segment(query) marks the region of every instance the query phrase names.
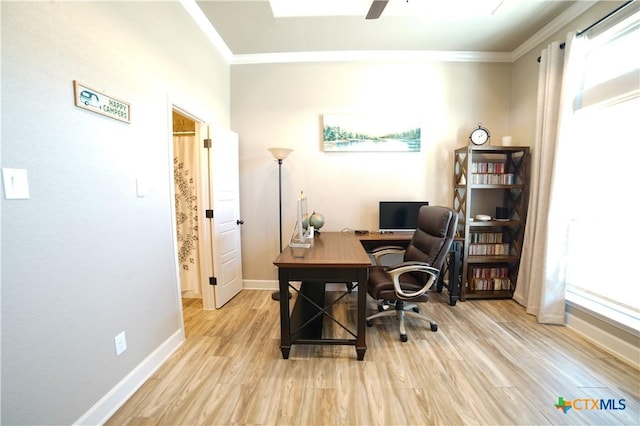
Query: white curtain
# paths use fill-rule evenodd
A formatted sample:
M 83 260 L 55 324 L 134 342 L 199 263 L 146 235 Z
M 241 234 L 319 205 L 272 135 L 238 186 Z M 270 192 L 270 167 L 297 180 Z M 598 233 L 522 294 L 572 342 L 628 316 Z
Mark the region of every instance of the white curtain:
M 565 197 L 566 192 L 563 186 L 569 184 L 571 180 L 559 179 L 553 180 L 556 173 L 556 161 L 559 155 L 563 155 L 562 140 L 569 137 L 566 124 L 563 120 L 571 116 L 571 85 L 582 80 L 575 77 L 575 73 L 580 72 L 580 64 L 571 59 L 582 55 L 574 55 L 581 43 L 574 33 L 569 33 L 564 49 L 560 48 L 560 42 L 553 42 L 541 54 L 538 85 L 538 102 L 535 144 L 532 150 L 532 160 L 529 207 L 521 260 L 514 299 L 525 307 L 527 312 L 536 316 L 538 322 L 552 324 L 565 324 L 565 259 L 567 255 L 567 217 L 562 213 L 567 210 L 562 206 L 571 201 Z
M 199 169 L 199 163 L 197 155 L 197 147 L 195 141 L 195 136 L 174 136 L 174 171 L 175 193 L 175 205 L 177 226 L 178 256 L 180 270 L 181 290 L 200 294 L 199 278 L 200 264 L 200 257 L 198 239 L 198 219 Z

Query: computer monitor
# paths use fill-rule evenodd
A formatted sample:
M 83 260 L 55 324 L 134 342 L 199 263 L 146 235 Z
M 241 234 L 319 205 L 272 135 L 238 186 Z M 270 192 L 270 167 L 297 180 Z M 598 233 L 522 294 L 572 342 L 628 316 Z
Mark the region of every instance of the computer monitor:
M 417 222 L 418 212 L 421 206 L 430 204 L 426 201 L 379 201 L 379 228 L 380 232 L 404 232 L 414 231 L 417 227 Z
M 297 209 L 296 222 L 289 244 L 290 247 L 295 248 L 307 248 L 311 247 L 311 243 L 309 241 L 311 237 L 309 227 L 308 200 L 302 191 L 297 199 Z

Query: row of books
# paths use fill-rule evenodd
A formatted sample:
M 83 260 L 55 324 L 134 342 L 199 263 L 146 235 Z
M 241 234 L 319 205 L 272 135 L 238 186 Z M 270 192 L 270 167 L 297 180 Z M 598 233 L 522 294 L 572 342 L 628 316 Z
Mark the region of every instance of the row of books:
M 473 162 L 471 168 L 473 173 L 485 173 L 502 174 L 506 171 L 505 167 L 505 163 L 497 162 Z
M 476 279 L 476 278 L 470 280 L 470 286 L 472 291 L 488 291 L 511 290 L 511 282 L 509 278 L 501 278 L 497 277 L 486 279 L 480 278 Z
M 500 267 L 477 267 L 471 268 L 470 273 L 470 277 L 475 278 L 505 278 L 509 276 L 509 268 L 504 266 Z
M 511 290 L 511 281 L 509 277 L 509 267 L 476 267 L 470 269 L 470 284 L 471 290 L 478 291 L 486 291 L 507 290 Z
M 503 243 L 501 244 L 469 244 L 469 255 L 489 256 L 496 255 L 508 255 L 510 252 L 510 243 Z
M 490 184 L 511 185 L 515 183 L 514 174 L 510 173 L 498 174 L 486 174 L 474 173 L 471 177 L 471 184 Z
M 469 238 L 469 244 L 484 243 L 503 243 L 503 234 L 500 232 L 471 232 Z

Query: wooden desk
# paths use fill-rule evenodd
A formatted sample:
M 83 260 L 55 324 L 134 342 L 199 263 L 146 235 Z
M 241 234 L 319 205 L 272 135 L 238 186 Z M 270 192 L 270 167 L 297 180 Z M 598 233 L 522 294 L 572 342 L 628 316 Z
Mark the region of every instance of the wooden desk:
M 278 268 L 280 299 L 281 327 L 281 349 L 283 358 L 288 359 L 292 344 L 356 345 L 357 360 L 363 360 L 366 350 L 365 328 L 368 269 L 372 262 L 358 239 L 352 234 L 336 232 L 324 232 L 314 238 L 312 247 L 307 249 L 286 247 L 273 262 Z M 356 333 L 351 333 L 354 339 L 323 339 L 321 335 L 322 316 L 328 312 L 324 306 L 324 288 L 326 283 L 340 283 L 342 282 L 357 282 L 358 291 L 357 310 L 357 326 Z M 292 281 L 301 281 L 302 285 L 294 308 L 290 315 L 288 290 L 298 291 L 289 283 Z
M 281 350 L 284 359 L 288 359 L 292 344 L 343 345 L 355 345 L 358 360 L 363 360 L 366 350 L 365 330 L 368 269 L 372 264 L 367 252 L 382 245 L 398 245 L 407 247 L 413 233 L 398 233 L 388 234 L 372 233 L 361 235 L 355 235 L 351 233 L 324 232 L 314 238 L 312 247 L 307 249 L 286 247 L 273 262 L 278 268 L 281 323 Z M 346 283 L 350 293 L 353 281 L 357 283 L 358 290 L 357 309 L 357 329 L 355 334 L 328 313 L 329 306 L 325 307 L 325 283 Z M 449 281 L 450 305 L 454 306 L 459 296 L 459 245 L 454 241 L 449 268 Z M 353 339 L 334 339 L 322 337 L 322 323 L 324 314 L 338 323 L 354 337 Z M 289 289 L 298 292 L 296 303 L 290 315 Z M 300 291 L 290 285 L 290 281 L 302 281 Z M 444 285 L 441 274 L 437 284 L 437 291 L 441 291 Z
M 389 233 L 371 232 L 367 234 L 358 235 L 354 236 L 359 239 L 367 252 L 370 252 L 374 249 L 381 246 L 394 245 L 400 246 L 406 248 L 413 236 L 413 232 L 397 232 Z

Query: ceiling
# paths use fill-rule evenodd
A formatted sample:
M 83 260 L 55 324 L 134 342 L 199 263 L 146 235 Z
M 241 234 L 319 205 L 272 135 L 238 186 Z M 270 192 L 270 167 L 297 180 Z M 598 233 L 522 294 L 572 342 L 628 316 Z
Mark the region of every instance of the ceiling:
M 562 19 L 563 25 L 595 3 L 594 1 L 524 0 L 476 0 L 472 1 L 491 1 L 498 6 L 492 14 L 477 16 L 467 16 L 468 0 L 390 0 L 379 19 L 371 20 L 364 19 L 372 0 L 340 0 L 343 4 L 349 3 L 352 8 L 341 16 L 298 16 L 274 17 L 269 0 L 205 0 L 196 2 L 234 56 L 276 54 L 299 52 L 383 51 L 490 52 L 513 52 L 552 23 Z M 427 7 L 409 9 L 409 5 L 422 5 L 451 5 L 453 9 L 446 11 L 435 11 Z M 332 3 L 332 0 L 297 0 L 298 5 L 316 6 Z M 332 14 L 330 10 L 322 10 L 316 14 L 323 15 Z

